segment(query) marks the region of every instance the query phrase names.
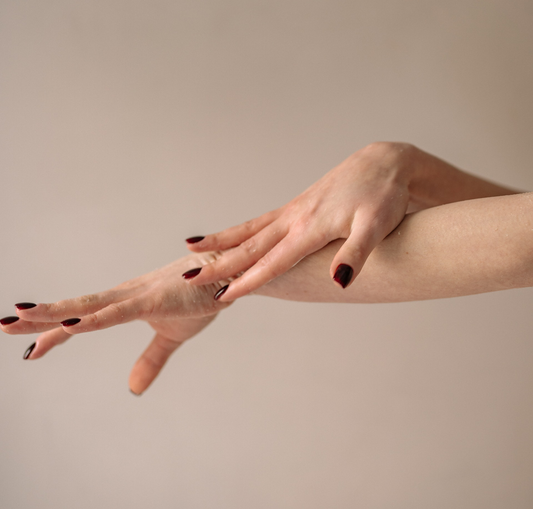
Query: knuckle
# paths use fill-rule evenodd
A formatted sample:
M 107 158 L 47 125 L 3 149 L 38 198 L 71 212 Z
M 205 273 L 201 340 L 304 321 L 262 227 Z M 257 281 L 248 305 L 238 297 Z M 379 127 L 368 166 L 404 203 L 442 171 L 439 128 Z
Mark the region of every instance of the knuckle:
M 256 219 L 252 219 L 247 221 L 242 225 L 244 230 L 249 232 L 254 231 L 256 224 Z
M 139 317 L 151 317 L 158 313 L 161 309 L 163 305 L 163 298 L 159 297 L 159 298 L 150 299 L 142 301 L 139 306 L 139 311 L 138 313 Z
M 240 224 L 239 230 L 235 232 L 238 236 L 242 236 L 249 237 L 255 234 L 258 228 L 258 220 L 259 219 L 255 218 L 244 222 L 241 226 Z
M 257 241 L 254 236 L 249 238 L 240 245 L 240 250 L 242 251 L 249 256 L 254 256 L 257 251 L 258 247 Z
M 365 246 L 360 244 L 355 245 L 350 245 L 345 248 L 345 253 L 350 260 L 354 263 L 358 264 L 362 263 L 366 259 L 368 255 L 368 251 Z
M 113 303 L 105 308 L 105 312 L 99 313 L 95 313 L 93 316 L 92 325 L 97 328 L 104 327 L 111 321 L 115 322 L 123 315 L 123 311 L 122 306 L 118 303 Z
M 119 315 L 123 313 L 123 307 L 121 303 L 111 303 L 108 307 L 107 309 L 110 313 L 111 315 L 116 316 L 114 315 Z
M 66 307 L 66 301 L 60 301 L 50 304 L 44 304 L 44 308 L 43 311 L 46 316 L 53 319 L 59 318 L 64 312 Z
M 378 142 L 373 142 L 363 148 L 362 152 L 368 155 L 383 158 L 391 158 L 394 160 L 399 158 L 406 154 L 411 154 L 416 151 L 416 147 L 410 143 L 385 141 L 376 141 Z
M 53 304 L 43 304 L 41 309 L 42 309 L 43 314 L 44 314 L 49 318 L 53 320 L 57 318 L 59 314 L 58 312 L 59 310 L 57 305 L 61 303 L 57 303 Z
M 263 278 L 267 278 L 269 280 L 273 279 L 284 273 L 285 271 L 282 266 L 278 263 L 277 264 L 270 251 L 269 252 L 259 260 L 256 264 L 263 274 Z
M 82 305 L 89 305 L 97 303 L 99 300 L 99 295 L 97 294 L 89 294 L 83 296 L 78 299 L 78 303 Z
M 291 227 L 291 233 L 297 236 L 303 234 L 309 230 L 311 221 L 312 215 L 306 215 L 300 216 L 292 222 Z
M 392 151 L 396 149 L 399 144 L 395 142 L 385 141 L 374 141 L 362 149 L 368 152 L 372 152 L 383 153 Z
M 221 234 L 219 233 L 214 233 L 216 234 L 211 234 L 206 236 L 203 240 L 204 245 L 215 250 L 221 241 Z
M 160 370 L 162 367 L 164 363 L 152 356 L 153 355 L 144 354 L 142 358 L 143 358 L 144 362 L 150 366 L 155 370 Z

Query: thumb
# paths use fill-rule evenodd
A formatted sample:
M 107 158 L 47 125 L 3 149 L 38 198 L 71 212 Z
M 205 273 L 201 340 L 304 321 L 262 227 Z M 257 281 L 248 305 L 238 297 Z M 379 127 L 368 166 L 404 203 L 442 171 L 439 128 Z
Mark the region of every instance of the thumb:
M 330 274 L 333 280 L 343 288 L 347 288 L 361 271 L 365 262 L 373 250 L 389 233 L 387 226 L 383 224 L 378 223 L 375 215 L 366 220 L 359 215 L 354 221 L 350 235 L 334 257 L 330 269 Z
M 182 343 L 171 340 L 157 333 L 152 341 L 135 364 L 130 374 L 129 381 L 130 390 L 137 395 L 141 395 L 149 386 L 157 376 L 171 355 Z

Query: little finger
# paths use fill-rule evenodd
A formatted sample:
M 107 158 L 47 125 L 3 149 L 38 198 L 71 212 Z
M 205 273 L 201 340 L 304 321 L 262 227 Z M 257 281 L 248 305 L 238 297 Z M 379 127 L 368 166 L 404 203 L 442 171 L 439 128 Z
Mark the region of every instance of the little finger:
M 41 357 L 54 347 L 65 342 L 73 335 L 68 333 L 61 327 L 56 327 L 55 329 L 45 332 L 38 337 L 29 355 L 24 358 L 33 360 Z

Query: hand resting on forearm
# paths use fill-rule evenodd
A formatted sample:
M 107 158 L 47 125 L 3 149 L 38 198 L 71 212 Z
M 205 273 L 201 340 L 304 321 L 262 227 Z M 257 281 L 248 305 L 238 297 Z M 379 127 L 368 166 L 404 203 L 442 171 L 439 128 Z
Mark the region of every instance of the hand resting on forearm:
M 521 287 L 533 286 L 533 195 L 529 193 L 460 202 L 429 209 L 409 215 L 372 253 L 355 283 L 345 290 L 339 289 L 328 276 L 327 269 L 342 241 L 336 241 L 303 260 L 289 271 L 260 289 L 257 293 L 277 298 L 313 302 L 392 302 L 450 297 Z M 201 286 L 190 286 L 180 275 L 185 271 L 211 262 L 221 254 L 191 254 L 167 266 L 103 292 L 49 304 L 19 306 L 16 317 L 6 317 L 0 321 L 2 329 L 9 334 L 41 333 L 25 358 L 36 359 L 75 334 L 104 329 L 137 319 L 146 321 L 155 330 L 155 337 L 135 365 L 130 376 L 130 387 L 137 395 L 144 391 L 156 377 L 170 356 L 182 343 L 202 330 L 228 304 L 213 299 L 227 281 Z
M 343 244 L 337 244 L 338 250 L 324 271 L 342 288 L 349 287 L 357 277 L 371 252 L 403 219 L 405 214 L 448 203 L 485 197 L 514 194 L 515 191 L 467 173 L 436 157 L 409 144 L 382 142 L 371 144 L 353 154 L 301 194 L 286 205 L 245 223 L 216 234 L 187 239 L 189 249 L 196 252 L 231 249 L 226 255 L 214 262 L 183 275 L 194 285 L 210 283 L 244 270 L 244 275 L 229 286 L 221 297 L 221 301 L 231 301 L 259 288 L 290 269 L 299 261 L 337 239 L 348 239 Z
M 328 277 L 327 268 L 343 241 L 338 240 L 303 260 L 287 273 L 258 290 L 258 294 L 293 300 L 312 302 L 393 302 L 453 297 L 514 288 L 533 286 L 533 193 L 520 194 L 464 201 L 424 210 L 407 216 L 397 228 L 373 250 L 359 276 L 349 288 L 340 291 Z

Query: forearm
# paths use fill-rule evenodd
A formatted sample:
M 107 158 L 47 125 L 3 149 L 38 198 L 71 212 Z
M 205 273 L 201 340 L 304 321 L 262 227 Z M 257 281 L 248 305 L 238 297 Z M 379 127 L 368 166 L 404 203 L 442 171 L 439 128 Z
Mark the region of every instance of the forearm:
M 343 241 L 336 241 L 303 260 L 291 270 L 260 289 L 257 293 L 284 299 L 314 302 L 393 302 L 452 297 L 520 287 L 533 286 L 533 193 L 464 201 L 428 209 L 410 215 L 372 252 L 360 274 L 349 288 L 342 290 L 331 281 L 328 268 L 334 255 Z
M 409 188 L 411 200 L 415 205 L 415 209 L 421 209 L 459 201 L 488 197 L 516 194 L 518 191 L 491 182 L 463 171 L 441 159 L 410 145 L 405 149 L 406 154 L 405 158 L 408 162 L 411 173 Z

